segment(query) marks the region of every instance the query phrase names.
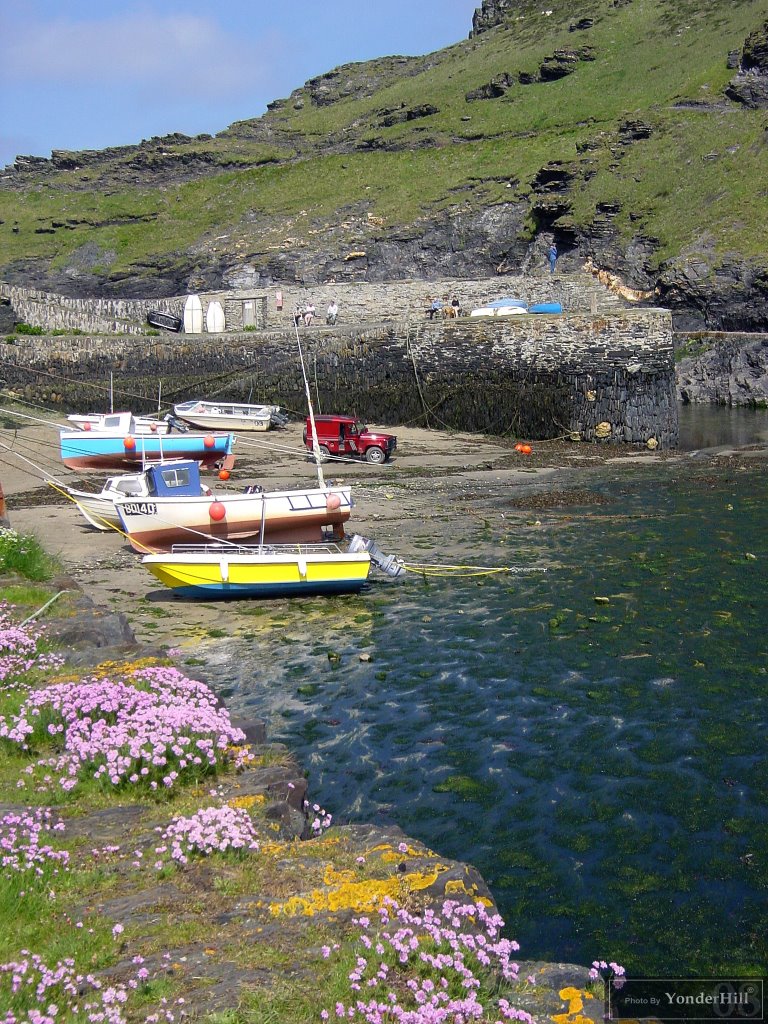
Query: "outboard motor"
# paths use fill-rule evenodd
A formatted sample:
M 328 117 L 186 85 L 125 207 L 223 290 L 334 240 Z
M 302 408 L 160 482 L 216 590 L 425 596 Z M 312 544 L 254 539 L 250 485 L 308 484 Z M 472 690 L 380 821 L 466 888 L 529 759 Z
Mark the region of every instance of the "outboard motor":
M 350 537 L 348 548 L 351 553 L 367 551 L 374 565 L 387 575 L 394 578 L 404 575 L 406 570 L 400 559 L 393 555 L 385 555 L 372 540 L 355 534 Z
M 164 420 L 168 425 L 169 429 L 169 433 L 175 430 L 178 432 L 189 432 L 189 425 L 175 417 L 171 412 L 165 415 Z

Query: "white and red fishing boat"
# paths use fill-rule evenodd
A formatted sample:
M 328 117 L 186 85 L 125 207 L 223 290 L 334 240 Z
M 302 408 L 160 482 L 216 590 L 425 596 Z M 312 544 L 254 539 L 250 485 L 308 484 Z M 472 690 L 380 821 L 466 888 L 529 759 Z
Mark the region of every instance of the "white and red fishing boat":
M 312 543 L 327 539 L 329 533 L 335 540 L 344 536 L 344 524 L 349 520 L 353 504 L 350 487 L 326 486 L 277 491 L 252 490 L 244 493 L 194 494 L 179 495 L 158 493 L 140 497 L 123 496 L 115 498 L 114 506 L 131 545 L 139 552 L 168 552 L 174 545 L 216 541 L 240 542 L 259 538 L 269 543 Z

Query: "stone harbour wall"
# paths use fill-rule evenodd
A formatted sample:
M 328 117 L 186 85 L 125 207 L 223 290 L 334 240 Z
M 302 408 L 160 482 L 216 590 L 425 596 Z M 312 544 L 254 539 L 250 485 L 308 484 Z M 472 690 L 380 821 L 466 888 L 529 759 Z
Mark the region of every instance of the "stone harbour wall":
M 502 296 L 513 297 L 531 302 L 560 302 L 565 312 L 615 309 L 622 304 L 617 297 L 587 274 L 556 275 L 496 277 L 478 280 L 443 279 L 437 282 L 399 281 L 388 283 L 348 282 L 341 284 L 329 283 L 309 288 L 288 284 L 259 292 L 239 290 L 199 293 L 204 316 L 210 302 L 218 299 L 225 311 L 225 332 L 240 332 L 250 320 L 245 304 L 253 303 L 253 325 L 259 329 L 292 325 L 294 308 L 313 301 L 320 321 L 324 322 L 328 306 L 333 299 L 339 304 L 339 322 L 348 324 L 373 323 L 407 318 L 422 319 L 434 296 L 449 303 L 454 294 L 466 311 Z M 144 334 L 148 330 L 147 313 L 155 308 L 182 318 L 186 296 L 148 299 L 80 299 L 0 283 L 0 300 L 9 300 L 17 320 L 48 330 L 79 330 L 92 333 Z
M 665 309 L 637 309 L 609 312 L 444 321 L 403 320 L 382 324 L 302 328 L 300 333 L 307 372 L 318 411 L 348 413 L 383 425 L 414 424 L 539 439 L 576 433 L 585 441 L 649 443 L 667 448 L 677 444 L 677 410 L 671 316 Z M 275 402 L 299 417 L 305 414 L 306 400 L 293 327 L 213 336 L 107 337 L 19 337 L 14 345 L 0 345 L 1 385 L 29 401 L 67 411 L 103 407 L 111 375 L 117 406 L 138 412 L 156 409 L 160 387 L 165 406 L 194 397 Z

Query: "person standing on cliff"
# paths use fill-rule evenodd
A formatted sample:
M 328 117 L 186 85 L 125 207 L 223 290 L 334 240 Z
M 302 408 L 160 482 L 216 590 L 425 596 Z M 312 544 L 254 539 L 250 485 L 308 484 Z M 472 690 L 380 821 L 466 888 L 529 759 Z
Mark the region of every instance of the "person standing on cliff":
M 548 251 L 548 256 L 550 269 L 550 273 L 554 275 L 557 260 L 558 256 L 558 252 L 557 247 L 554 241 L 553 241 Z

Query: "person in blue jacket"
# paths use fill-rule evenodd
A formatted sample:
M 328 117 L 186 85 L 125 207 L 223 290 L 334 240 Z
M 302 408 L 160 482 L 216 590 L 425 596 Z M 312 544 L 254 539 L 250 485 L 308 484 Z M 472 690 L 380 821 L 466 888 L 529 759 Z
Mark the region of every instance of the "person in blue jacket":
M 550 273 L 554 274 L 557 259 L 558 255 L 557 245 L 553 242 L 550 247 L 548 252 L 548 256 L 550 269 Z

